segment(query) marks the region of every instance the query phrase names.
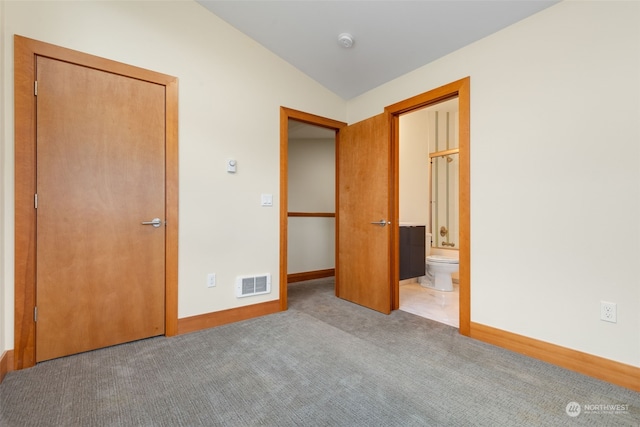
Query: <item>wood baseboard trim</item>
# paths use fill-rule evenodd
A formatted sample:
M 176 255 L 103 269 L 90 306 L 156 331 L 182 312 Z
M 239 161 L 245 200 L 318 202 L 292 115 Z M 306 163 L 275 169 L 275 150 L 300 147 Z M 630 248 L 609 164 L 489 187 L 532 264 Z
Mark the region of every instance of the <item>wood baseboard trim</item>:
M 607 359 L 597 356 L 516 334 L 484 325 L 471 322 L 471 328 L 470 337 L 488 343 L 540 360 L 598 379 L 636 391 L 640 391 L 640 368 Z
M 309 280 L 322 278 L 331 277 L 335 275 L 335 269 L 326 269 L 322 270 L 318 270 L 306 272 L 287 274 L 287 283 L 291 283 Z
M 180 319 L 178 319 L 178 335 L 197 331 L 253 318 L 275 313 L 281 311 L 279 299 L 267 302 L 209 313 Z
M 0 355 L 0 384 L 3 381 L 7 373 L 13 370 L 13 350 L 7 350 Z

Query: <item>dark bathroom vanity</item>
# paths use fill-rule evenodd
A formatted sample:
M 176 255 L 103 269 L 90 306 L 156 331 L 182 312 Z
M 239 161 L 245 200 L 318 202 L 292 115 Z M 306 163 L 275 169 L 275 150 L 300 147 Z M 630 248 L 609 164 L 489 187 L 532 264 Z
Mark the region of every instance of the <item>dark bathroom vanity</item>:
M 422 225 L 403 225 L 401 224 L 399 228 L 399 258 L 400 280 L 402 280 L 419 277 L 425 275 L 425 260 L 426 256 L 425 247 L 425 240 L 426 226 Z

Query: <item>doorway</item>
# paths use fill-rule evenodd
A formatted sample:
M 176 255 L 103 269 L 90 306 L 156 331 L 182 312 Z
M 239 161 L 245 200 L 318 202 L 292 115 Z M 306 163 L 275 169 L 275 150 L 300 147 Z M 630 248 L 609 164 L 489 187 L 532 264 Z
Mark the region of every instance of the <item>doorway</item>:
M 292 283 L 335 276 L 335 232 L 336 152 L 335 148 L 336 134 L 334 130 L 289 119 L 288 170 L 288 261 L 288 282 Z
M 41 228 L 48 221 L 38 218 L 38 192 L 44 181 L 51 183 L 60 177 L 56 175 L 42 175 L 48 163 L 38 164 L 39 157 L 54 160 L 49 171 L 61 170 L 55 159 L 66 159 L 66 150 L 53 153 L 38 152 L 38 136 L 55 135 L 60 129 L 43 122 L 51 111 L 38 104 L 37 79 L 42 77 L 39 73 L 51 66 L 46 75 L 48 79 L 57 67 L 63 79 L 69 71 L 88 76 L 87 81 L 95 82 L 93 76 L 100 75 L 98 79 L 117 80 L 130 82 L 145 91 L 148 87 L 160 103 L 157 119 L 160 128 L 154 137 L 164 154 L 159 186 L 160 204 L 153 209 L 158 211 L 158 227 L 139 224 L 152 218 L 140 218 L 135 226 L 148 232 L 149 228 L 162 228 L 162 233 L 153 236 L 159 246 L 155 259 L 160 257 L 160 271 L 154 273 L 160 282 L 157 287 L 161 305 L 150 330 L 124 337 L 125 341 L 159 333 L 169 336 L 177 334 L 177 229 L 178 225 L 177 182 L 177 79 L 172 77 L 15 35 L 14 41 L 15 67 L 15 177 L 16 184 L 15 205 L 15 295 L 15 328 L 14 369 L 28 368 L 50 356 L 37 356 L 37 346 L 45 346 L 38 335 L 36 301 L 40 304 L 49 297 L 50 307 L 57 306 L 55 289 L 46 295 L 39 286 L 47 281 L 50 272 L 63 271 L 68 266 L 77 264 L 52 257 L 51 251 L 42 252 L 48 245 L 38 240 L 48 235 L 64 239 L 73 228 L 62 230 L 55 228 L 69 219 L 63 211 L 80 213 L 87 204 L 82 196 L 75 202 L 62 192 L 56 198 L 64 218 L 54 219 L 46 229 Z M 118 259 L 119 253 L 107 251 L 102 261 L 88 256 L 84 276 L 78 276 L 80 287 L 88 281 L 100 282 L 91 273 L 106 259 Z M 124 98 L 112 102 L 110 109 L 99 114 L 109 115 L 117 109 L 127 111 L 128 105 Z M 70 320 L 66 313 L 56 319 L 54 329 L 67 327 Z M 96 224 L 96 237 L 107 232 L 108 226 L 103 219 Z M 112 155 L 119 157 L 114 151 L 107 150 L 103 155 L 93 155 L 94 160 L 106 160 Z M 146 303 L 143 295 L 136 307 L 130 309 L 145 314 Z M 138 328 L 126 321 L 119 325 L 119 331 Z M 80 85 L 77 74 L 67 86 L 73 89 Z M 88 159 L 81 151 L 72 168 Z M 111 194 L 114 205 L 125 204 L 116 194 Z M 85 215 L 74 216 L 73 221 L 92 221 Z M 89 307 L 94 302 L 76 300 L 76 304 Z M 105 339 L 106 346 L 123 341 L 118 337 L 115 342 Z M 56 97 L 55 102 L 69 103 L 64 97 Z M 37 269 L 47 262 L 51 263 L 47 270 Z M 93 293 L 82 291 L 82 295 L 91 299 Z M 137 165 L 144 168 L 145 162 L 138 158 Z M 135 259 L 125 256 L 125 261 L 135 263 Z M 82 334 L 92 334 L 94 329 L 90 328 Z M 139 154 L 146 158 L 146 152 L 143 148 Z M 90 348 L 79 348 L 71 351 L 84 351 Z M 54 282 L 66 279 L 55 277 Z M 93 134 L 92 141 L 100 139 Z M 78 335 L 69 340 L 78 341 Z M 142 282 L 147 277 L 143 271 Z M 62 290 L 64 296 L 70 290 Z M 96 335 L 102 335 L 98 327 Z M 58 355 L 57 350 L 49 354 Z
M 466 336 L 470 336 L 470 198 L 470 78 L 467 77 L 389 106 L 385 110 L 392 115 L 392 128 L 391 137 L 392 149 L 395 154 L 395 163 L 394 186 L 395 190 L 394 203 L 396 211 L 396 217 L 399 217 L 399 164 L 398 160 L 399 146 L 400 116 L 404 114 L 456 98 L 458 99 L 458 191 L 458 218 L 459 240 L 458 244 L 459 264 L 459 333 Z M 391 285 L 393 289 L 393 309 L 399 309 L 399 280 L 394 280 Z
M 281 223 L 280 248 L 280 301 L 282 310 L 287 310 L 288 206 L 288 126 L 291 119 L 332 129 L 336 132 L 336 231 L 335 292 L 337 297 L 388 314 L 392 307 L 390 280 L 393 276 L 392 249 L 393 227 L 386 224 L 396 224 L 392 215 L 390 190 L 391 154 L 389 141 L 390 115 L 383 113 L 349 126 L 343 123 L 281 107 L 281 198 L 280 213 Z
M 311 221 L 317 223 L 325 229 L 336 228 L 331 223 L 335 223 L 335 204 L 332 212 L 325 209 L 297 209 L 295 203 L 291 211 L 289 197 L 290 192 L 289 173 L 290 161 L 289 157 L 290 129 L 293 136 L 300 132 L 299 137 L 304 132 L 304 138 L 317 140 L 326 139 L 333 134 L 333 149 L 335 157 L 335 147 L 338 143 L 337 133 L 340 128 L 345 127 L 344 123 L 284 107 L 281 107 L 280 122 L 280 163 L 281 167 L 280 184 L 280 298 L 281 310 L 287 310 L 287 287 L 290 280 L 299 281 L 322 277 L 335 274 L 335 268 L 329 268 L 289 275 L 289 260 L 290 218 L 294 221 Z M 300 269 L 301 264 L 292 260 L 295 269 Z M 303 231 L 307 225 L 292 225 Z M 325 188 L 320 190 L 325 196 L 330 192 Z M 306 198 L 297 198 L 304 205 Z M 327 150 L 323 148 L 324 156 L 326 157 Z M 322 206 L 331 205 L 325 201 Z M 298 235 L 298 241 L 303 237 Z M 298 244 L 297 240 L 291 244 Z M 296 250 L 296 246 L 290 249 Z
M 399 204 L 401 234 L 416 233 L 424 240 L 418 248 L 425 251 L 417 256 L 420 263 L 412 273 L 401 275 L 400 290 L 400 309 L 457 328 L 459 324 L 459 300 L 458 271 L 459 246 L 458 217 L 459 213 L 458 180 L 458 98 L 453 98 L 400 116 L 399 167 Z M 452 265 L 456 271 L 448 274 L 450 282 L 447 286 L 441 281 L 437 283 L 432 273 L 426 271 L 424 260 L 429 254 L 457 260 Z M 413 254 L 400 250 L 401 265 L 409 263 Z

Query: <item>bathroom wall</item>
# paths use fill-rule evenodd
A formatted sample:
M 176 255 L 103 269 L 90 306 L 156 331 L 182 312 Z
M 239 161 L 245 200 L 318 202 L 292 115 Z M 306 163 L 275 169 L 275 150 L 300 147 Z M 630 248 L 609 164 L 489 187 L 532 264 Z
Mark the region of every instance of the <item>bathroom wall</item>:
M 13 69 L 13 35 L 17 34 L 175 76 L 179 78 L 179 214 L 179 318 L 278 299 L 278 286 L 273 286 L 270 294 L 239 299 L 234 296 L 234 280 L 239 275 L 271 273 L 275 281 L 279 275 L 279 231 L 280 105 L 342 121 L 346 119 L 346 105 L 344 101 L 192 1 L 131 2 L 127 1 L 10 1 L 2 3 L 2 90 L 1 103 L 4 107 L 0 137 L 0 158 L 2 162 L 2 248 L 0 292 L 3 304 L 0 310 L 0 353 L 13 347 Z M 259 200 L 262 193 L 273 193 L 274 207 L 262 207 Z M 225 164 L 228 157 L 238 160 L 237 174 L 227 174 Z M 206 273 L 216 273 L 218 285 L 212 289 L 206 286 Z
M 430 170 L 431 203 L 430 216 L 432 236 L 432 244 L 433 248 L 447 247 L 447 244 L 453 244 L 452 249 L 459 247 L 459 154 L 452 154 L 445 156 L 431 157 Z M 430 153 L 434 153 L 459 148 L 458 130 L 459 126 L 458 101 L 454 99 L 427 108 L 427 118 L 429 125 L 428 141 Z M 442 227 L 446 228 L 447 234 L 443 236 L 440 232 Z M 454 256 L 458 257 L 457 250 L 453 250 Z
M 429 140 L 430 130 L 427 110 L 424 109 L 400 116 L 399 165 L 399 222 L 429 225 L 430 217 L 429 188 L 430 183 L 429 170 Z
M 335 213 L 335 138 L 331 139 L 290 139 L 288 154 L 288 203 L 290 212 Z M 335 217 L 290 217 L 288 221 L 288 274 L 335 268 Z
M 471 207 L 471 321 L 635 366 L 640 364 L 640 196 L 640 3 L 617 1 L 565 1 L 348 102 L 348 122 L 355 122 L 382 112 L 384 107 L 470 75 L 471 87 Z M 618 322 L 611 323 L 600 321 L 600 301 L 617 302 Z
M 400 199 L 399 203 L 400 223 L 425 224 L 428 232 L 436 233 L 440 230 L 433 231 L 433 218 L 431 198 L 436 198 L 431 188 L 433 180 L 433 166 L 430 162 L 429 153 L 458 147 L 458 125 L 457 98 L 400 116 L 399 169 L 399 185 Z M 449 196 L 448 210 L 444 205 L 445 197 L 440 202 L 438 216 L 443 224 L 447 223 L 450 235 L 449 240 L 458 244 L 458 221 L 459 215 L 458 190 L 458 169 L 452 169 L 449 173 Z M 446 192 L 445 183 L 448 171 L 441 167 L 439 178 L 441 196 Z M 434 249 L 458 258 L 457 250 Z M 458 162 L 455 154 L 453 163 Z M 448 211 L 449 221 L 445 218 Z

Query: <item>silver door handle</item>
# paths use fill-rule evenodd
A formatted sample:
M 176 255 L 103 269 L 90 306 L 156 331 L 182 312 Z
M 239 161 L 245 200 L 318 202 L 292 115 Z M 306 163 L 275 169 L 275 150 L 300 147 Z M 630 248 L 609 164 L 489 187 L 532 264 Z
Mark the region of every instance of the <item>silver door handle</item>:
M 146 221 L 141 223 L 143 225 L 152 225 L 157 228 L 161 226 L 161 222 L 160 218 L 154 218 L 154 219 L 150 221 Z
M 379 225 L 383 227 L 387 225 L 387 224 L 391 224 L 390 220 L 389 222 L 383 219 L 379 220 L 381 221 L 375 222 L 371 222 L 371 224 Z

